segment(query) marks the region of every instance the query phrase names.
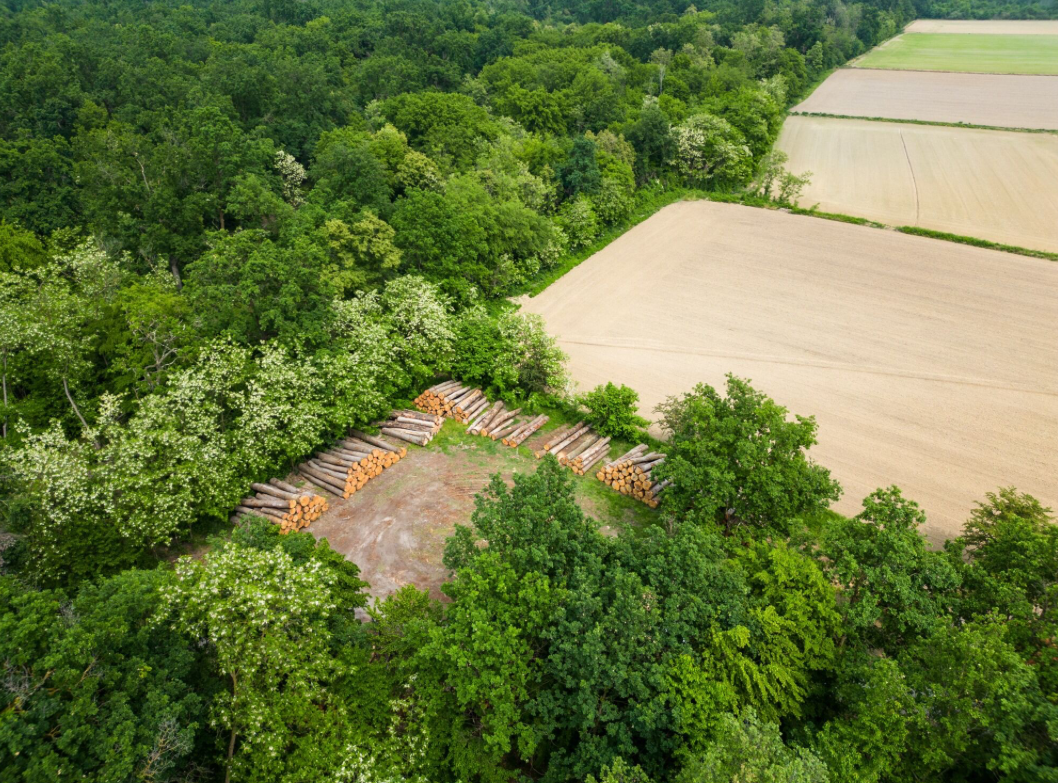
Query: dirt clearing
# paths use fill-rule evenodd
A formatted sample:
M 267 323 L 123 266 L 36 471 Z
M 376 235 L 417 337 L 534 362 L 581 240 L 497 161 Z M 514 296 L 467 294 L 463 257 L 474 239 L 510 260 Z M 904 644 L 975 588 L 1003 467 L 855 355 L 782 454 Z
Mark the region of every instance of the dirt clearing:
M 706 202 L 684 202 L 666 208 L 581 264 L 523 307 L 542 316 L 570 356 L 571 370 L 583 389 L 611 380 L 638 389 L 646 416 L 667 396 L 683 393 L 702 381 L 721 388 L 728 371 L 744 377 L 795 413 L 818 416 L 820 443 L 812 452 L 846 488 L 837 510 L 855 514 L 863 497 L 876 487 L 897 483 L 930 514 L 927 532 L 934 542 L 957 533 L 975 501 L 1000 486 L 1013 485 L 1057 507 L 1058 439 L 1058 264 L 887 231 L 747 207 Z
M 1058 76 L 1042 76 L 942 73 L 856 69 L 842 69 L 836 71 L 802 103 L 793 108 L 793 112 L 820 113 L 908 120 L 985 125 L 998 127 L 1058 130 Z
M 456 524 L 469 524 L 476 496 L 497 472 L 510 484 L 515 472 L 533 473 L 539 464 L 532 456 L 532 449 L 540 449 L 554 425 L 546 427 L 515 450 L 488 439 L 466 435 L 465 426 L 450 420 L 428 448 L 410 447 L 408 456 L 372 480 L 349 499 L 331 498 L 331 509 L 306 530 L 318 538 L 323 538 L 361 569 L 361 577 L 371 585 L 367 593 L 376 598 L 386 597 L 408 583 L 430 591 L 433 598 L 443 598 L 440 588 L 448 576 L 442 562 L 445 542 Z M 605 524 L 603 533 L 613 533 L 650 523 L 658 516 L 641 504 L 608 489 L 593 477 L 574 478 L 578 502 L 586 513 Z
M 812 171 L 811 182 L 805 189 L 800 202 L 803 206 L 868 218 L 891 225 L 917 226 L 1044 251 L 1058 251 L 1058 136 L 884 122 L 794 116 L 787 119 L 776 146 L 789 155 L 788 169 L 797 172 Z
M 1058 35 L 1058 20 L 934 20 L 920 19 L 909 24 L 903 31 L 907 33 L 972 34 L 1028 35 Z

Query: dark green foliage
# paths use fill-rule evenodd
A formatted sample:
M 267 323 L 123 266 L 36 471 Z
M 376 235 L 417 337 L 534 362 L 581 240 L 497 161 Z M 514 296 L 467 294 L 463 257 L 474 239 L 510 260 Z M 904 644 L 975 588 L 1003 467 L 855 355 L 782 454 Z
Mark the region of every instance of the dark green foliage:
M 171 578 L 167 573 L 129 570 L 96 586 L 88 584 L 70 598 L 58 591 L 37 591 L 20 586 L 11 577 L 0 578 L 0 657 L 4 684 L 1 693 L 4 720 L 0 722 L 0 781 L 44 783 L 66 778 L 99 781 L 124 780 L 151 777 L 165 780 L 199 759 L 208 735 L 206 708 L 212 685 L 200 676 L 200 655 L 178 634 L 152 621 L 159 604 L 159 589 Z
M 588 411 L 586 419 L 599 434 L 625 440 L 633 440 L 648 422 L 637 414 L 638 392 L 624 385 L 618 386 L 608 383 L 580 396 L 579 401 Z
M 796 416 L 793 422 L 787 420 L 787 411 L 745 381 L 728 375 L 726 397 L 703 383 L 682 398 L 673 398 L 659 406 L 665 428 L 672 433 L 672 447 L 660 475 L 673 480 L 673 486 L 663 494 L 666 505 L 673 512 L 692 514 L 702 520 L 721 522 L 730 527 L 742 524 L 784 531 L 795 517 L 824 508 L 840 494 L 840 488 L 831 478 L 828 470 L 810 461 L 806 452 L 816 441 L 816 423 L 813 417 Z
M 601 183 L 599 170 L 596 160 L 596 146 L 593 140 L 582 137 L 576 139 L 566 160 L 558 166 L 556 173 L 567 198 L 574 198 L 581 194 L 593 194 L 598 191 Z

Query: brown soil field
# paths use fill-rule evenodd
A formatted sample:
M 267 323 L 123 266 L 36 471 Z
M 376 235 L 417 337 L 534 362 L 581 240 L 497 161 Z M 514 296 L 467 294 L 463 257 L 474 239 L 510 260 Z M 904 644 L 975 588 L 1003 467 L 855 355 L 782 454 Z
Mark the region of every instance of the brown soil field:
M 747 378 L 793 413 L 818 417 L 820 441 L 811 454 L 830 469 L 846 490 L 836 509 L 856 514 L 866 493 L 894 483 L 925 508 L 929 518 L 926 533 L 934 543 L 957 533 L 976 500 L 1000 486 L 1014 485 L 1056 508 L 1058 500 L 1058 263 L 772 210 L 698 201 L 672 204 L 588 259 L 536 297 L 522 299 L 524 310 L 541 314 L 568 354 L 575 379 L 583 390 L 607 381 L 630 385 L 640 393 L 642 413 L 650 417 L 656 404 L 703 381 L 721 389 L 727 372 Z
M 907 33 L 975 34 L 1037 35 L 1058 35 L 1058 20 L 934 20 L 920 19 L 910 23 L 903 31 Z
M 1012 128 L 1058 130 L 1058 76 L 980 74 L 862 69 L 839 69 L 828 78 L 804 101 L 791 111 L 922 121 L 962 123 Z
M 464 425 L 449 422 L 428 448 L 409 447 L 409 455 L 376 478 L 348 499 L 330 498 L 330 510 L 307 529 L 318 539 L 326 538 L 331 546 L 360 567 L 361 577 L 371 585 L 366 592 L 374 598 L 384 598 L 408 583 L 429 591 L 434 598 L 446 600 L 439 590 L 449 575 L 442 562 L 445 542 L 457 523 L 469 526 L 475 497 L 497 472 L 511 485 L 515 472 L 534 472 L 539 463 L 532 457 L 532 450 L 539 450 L 553 428 L 550 424 L 515 450 L 484 438 L 466 435 Z M 600 531 L 612 536 L 629 527 L 643 525 L 656 517 L 656 512 L 605 487 L 593 477 L 574 478 L 578 503 L 588 516 L 608 522 Z
M 789 155 L 788 169 L 795 172 L 812 171 L 811 181 L 801 196 L 800 205 L 867 218 L 891 225 L 917 226 L 1044 251 L 1058 251 L 1058 136 L 886 122 L 795 116 L 788 117 L 776 146 Z

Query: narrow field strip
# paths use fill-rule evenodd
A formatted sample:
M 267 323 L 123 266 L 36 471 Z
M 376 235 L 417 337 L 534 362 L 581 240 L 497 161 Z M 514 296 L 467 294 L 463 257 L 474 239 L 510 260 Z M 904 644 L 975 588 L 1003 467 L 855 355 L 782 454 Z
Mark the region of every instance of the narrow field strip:
M 855 62 L 854 67 L 884 69 L 902 69 L 992 74 L 1058 74 L 1058 35 L 951 34 L 905 33 L 872 50 Z
M 796 113 L 843 115 L 851 117 L 881 118 L 990 126 L 997 129 L 1024 129 L 1058 130 L 1058 76 L 1020 75 L 998 75 L 882 70 L 856 68 L 837 70 L 805 100 L 791 110 Z

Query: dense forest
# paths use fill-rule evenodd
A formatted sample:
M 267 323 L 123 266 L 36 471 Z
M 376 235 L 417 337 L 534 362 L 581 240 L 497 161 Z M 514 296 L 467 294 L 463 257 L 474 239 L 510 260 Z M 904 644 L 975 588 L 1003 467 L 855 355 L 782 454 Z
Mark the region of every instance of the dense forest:
M 801 181 L 771 149 L 787 109 L 828 72 L 922 16 L 1055 17 L 1056 3 L 841 0 L 529 0 L 256 0 L 173 2 L 8 0 L 0 13 L 0 667 L 0 781 L 589 781 L 600 783 L 1058 781 L 1058 533 L 1048 509 L 1010 487 L 985 496 L 958 539 L 928 548 L 920 509 L 894 486 L 872 493 L 852 520 L 827 510 L 842 490 L 809 456 L 817 429 L 736 377 L 721 391 L 703 385 L 661 407 L 671 484 L 655 527 L 608 539 L 574 501 L 570 477 L 550 457 L 509 487 L 497 477 L 444 550 L 451 576 L 444 604 L 411 587 L 370 606 L 357 567 L 306 532 L 282 536 L 267 523 L 232 527 L 227 517 L 248 484 L 277 474 L 350 427 L 368 425 L 439 378 L 454 376 L 526 405 L 575 406 L 561 353 L 538 320 L 519 314 L 506 300 L 674 193 L 792 201 Z M 195 559 L 170 557 L 181 545 L 208 540 Z

